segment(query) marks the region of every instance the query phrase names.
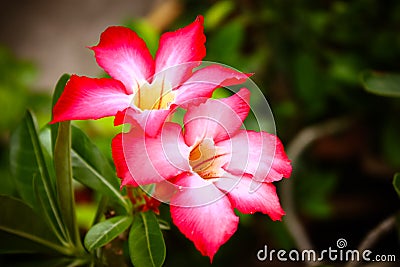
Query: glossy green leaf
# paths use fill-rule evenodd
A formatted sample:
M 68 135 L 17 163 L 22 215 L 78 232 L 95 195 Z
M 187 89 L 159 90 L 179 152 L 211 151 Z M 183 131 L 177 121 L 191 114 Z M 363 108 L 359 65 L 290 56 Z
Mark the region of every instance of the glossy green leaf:
M 46 164 L 45 153 L 39 140 L 35 117 L 28 111 L 25 117 L 19 126 L 11 133 L 10 162 L 10 168 L 15 181 L 18 193 L 22 199 L 34 209 L 38 214 L 42 214 L 47 220 L 52 229 L 61 239 L 65 240 L 66 236 L 61 218 L 55 191 L 55 182 L 49 171 L 50 166 Z M 34 177 L 37 181 L 36 185 L 38 194 L 42 200 L 40 203 L 38 200 L 33 185 Z
M 132 216 L 117 216 L 112 218 L 94 225 L 88 232 L 85 237 L 84 242 L 85 247 L 90 251 L 95 249 L 101 247 L 110 242 L 127 229 L 131 225 L 132 221 Z
M 8 196 L 0 195 L 0 208 L 1 212 L 0 221 L 0 253 L 33 252 L 49 252 L 51 251 L 66 254 L 66 255 L 71 254 L 67 248 L 61 245 L 52 231 L 49 231 L 49 226 L 43 218 L 33 211 L 33 209 L 20 200 Z
M 129 211 L 129 207 L 127 202 L 122 195 L 119 188 L 120 186 L 119 181 L 115 174 L 115 172 L 106 158 L 100 151 L 80 129 L 76 127 L 72 127 L 72 162 L 74 178 L 83 184 L 105 195 L 110 197 L 111 201 L 115 202 Z
M 80 239 L 79 232 L 76 221 L 75 203 L 74 196 L 74 191 L 72 177 L 71 150 L 71 132 L 70 121 L 59 123 L 58 130 L 54 151 L 54 162 L 56 177 L 56 184 L 57 194 L 59 202 L 61 214 L 65 227 L 73 243 L 79 246 L 81 244 Z
M 371 72 L 367 72 L 362 75 L 362 81 L 364 86 L 367 91 L 375 94 L 392 97 L 400 97 L 400 74 L 386 73 Z
M 137 267 L 146 267 L 151 266 L 153 267 L 162 266 L 164 262 L 166 254 L 166 249 L 162 233 L 157 219 L 155 215 L 151 210 L 147 212 L 142 212 L 135 214 L 132 226 L 129 235 L 129 252 L 132 264 Z
M 396 173 L 393 180 L 393 185 L 399 197 L 400 197 L 400 173 Z
M 47 176 L 47 167 L 45 166 L 43 157 L 40 151 L 40 144 L 36 141 L 34 136 L 36 131 L 36 123 L 35 119 L 31 113 L 27 111 L 25 118 L 15 130 L 11 133 L 10 144 L 11 142 L 10 153 L 10 169 L 14 179 L 20 197 L 31 206 L 35 207 L 36 199 L 32 187 L 32 181 L 33 177 L 42 174 Z

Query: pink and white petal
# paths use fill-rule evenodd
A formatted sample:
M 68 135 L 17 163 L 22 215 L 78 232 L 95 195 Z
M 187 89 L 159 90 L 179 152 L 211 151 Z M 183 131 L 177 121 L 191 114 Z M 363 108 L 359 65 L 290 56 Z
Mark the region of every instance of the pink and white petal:
M 246 176 L 240 177 L 229 176 L 220 178 L 215 184 L 218 188 L 227 192 L 227 195 L 233 207 L 238 209 L 241 212 L 247 214 L 252 214 L 256 212 L 260 212 L 269 215 L 272 220 L 281 220 L 281 218 L 285 213 L 281 206 L 277 195 L 275 186 L 271 183 L 258 183 L 257 190 L 253 191 L 254 182 L 250 177 Z
M 189 190 L 184 191 L 178 192 L 172 199 L 170 208 L 173 221 L 178 228 L 188 239 L 192 241 L 197 249 L 204 255 L 209 257 L 211 262 L 218 249 L 233 235 L 237 228 L 239 219 L 235 214 L 228 198 L 225 195 L 217 200 L 206 205 L 197 206 L 198 198 L 203 197 L 195 194 Z M 216 191 L 220 191 L 214 186 L 209 187 L 209 194 L 216 194 Z M 172 203 L 181 203 L 184 202 L 188 205 L 185 207 L 173 205 Z M 181 179 L 187 179 L 191 180 L 196 179 L 201 179 L 200 177 L 190 176 Z M 189 182 L 196 184 L 199 182 Z M 193 201 L 193 205 L 189 205 Z
M 203 22 L 204 20 L 202 16 L 198 16 L 194 22 L 185 27 L 172 32 L 165 33 L 160 37 L 159 46 L 155 59 L 155 73 L 159 73 L 172 67 L 176 67 L 179 69 L 172 69 L 167 71 L 168 80 L 173 84 L 179 84 L 190 76 L 193 68 L 198 66 L 206 54 L 205 43 L 206 39 L 203 32 L 204 30 Z
M 114 162 L 118 166 L 116 171 L 120 170 L 119 177 L 123 179 L 127 177 L 128 181 L 130 181 L 129 175 L 125 174 L 128 172 L 133 180 L 139 185 L 143 185 L 157 183 L 174 177 L 183 172 L 190 170 L 188 159 L 189 153 L 189 149 L 185 144 L 181 135 L 181 127 L 173 123 L 167 123 L 163 128 L 162 133 L 155 137 L 151 137 L 147 136 L 143 129 L 139 127 L 132 127 L 128 133 L 122 133 L 112 145 Z
M 171 110 L 146 110 L 142 111 L 134 107 L 130 107 L 126 109 L 117 113 L 114 120 L 114 126 L 118 126 L 124 124 L 130 124 L 134 127 L 139 127 L 145 129 L 146 135 L 153 137 L 159 134 L 164 123 L 168 122 L 169 115 L 171 114 Z
M 155 136 L 159 133 L 163 126 L 167 121 L 167 119 L 171 112 L 170 110 L 145 110 L 143 111 L 139 111 L 133 112 L 132 111 L 130 116 L 144 129 L 145 129 L 146 135 L 151 136 Z
M 280 180 L 284 177 L 289 178 L 292 170 L 290 162 L 285 152 L 282 144 L 277 136 L 264 132 L 260 132 L 241 130 L 229 140 L 225 140 L 215 144 L 220 147 L 220 151 L 224 156 L 227 163 L 223 168 L 224 169 L 232 174 L 239 175 L 246 173 L 252 175 L 257 182 L 272 182 Z
M 86 77 L 82 76 L 72 75 L 70 79 L 67 83 L 62 94 L 61 95 L 53 110 L 53 119 L 51 123 L 68 120 L 76 120 L 97 119 L 116 115 L 119 110 L 122 110 L 129 106 L 130 102 L 130 97 L 127 93 L 123 84 L 117 80 L 104 78 L 100 79 Z
M 121 81 L 126 87 L 129 93 L 131 94 L 137 91 L 140 85 L 141 85 L 154 74 L 154 61 L 145 43 L 135 32 L 128 28 L 120 26 L 111 26 L 104 31 L 101 35 L 99 45 L 90 48 L 95 52 L 95 57 L 98 64 L 101 67 L 113 78 Z
M 206 138 L 212 138 L 215 143 L 233 136 L 240 128 L 250 109 L 249 105 L 250 93 L 247 88 L 242 88 L 239 92 L 227 98 L 219 99 L 209 99 L 204 103 L 197 106 L 190 105 L 184 118 L 185 134 L 185 140 L 188 145 L 191 146 L 196 143 L 196 141 Z
M 197 104 L 201 103 L 210 98 L 214 90 L 219 87 L 224 87 L 243 83 L 251 75 L 242 73 L 230 68 L 214 64 L 216 65 L 211 65 L 198 70 L 187 80 L 179 87 L 174 85 L 173 88 L 177 87 L 176 94 L 175 104 L 176 104 L 184 108 L 187 108 L 189 104 Z

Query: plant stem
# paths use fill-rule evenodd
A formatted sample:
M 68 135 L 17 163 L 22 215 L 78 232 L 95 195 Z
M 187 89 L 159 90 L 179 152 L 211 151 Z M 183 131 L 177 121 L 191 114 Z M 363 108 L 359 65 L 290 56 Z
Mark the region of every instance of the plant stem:
M 298 134 L 288 146 L 287 153 L 292 162 L 294 169 L 299 158 L 306 148 L 316 140 L 324 136 L 333 134 L 339 132 L 348 127 L 349 123 L 348 118 L 338 118 L 326 122 L 305 128 Z M 281 189 L 282 193 L 282 205 L 286 213 L 284 220 L 288 230 L 294 239 L 299 250 L 309 250 L 313 249 L 313 245 L 296 213 L 296 207 L 294 199 L 294 189 L 293 180 L 295 177 L 295 172 L 293 172 L 290 180 L 283 181 Z M 315 262 L 311 262 L 305 262 L 309 266 L 314 266 L 319 265 Z
M 108 202 L 108 197 L 103 195 L 102 195 L 98 204 L 97 210 L 92 223 L 92 226 L 98 223 L 101 219 L 104 214 L 106 206 L 107 206 Z
M 368 233 L 357 249 L 360 252 L 362 252 L 369 248 L 370 248 L 378 241 L 380 237 L 390 231 L 395 225 L 396 221 L 396 217 L 395 215 L 391 215 L 391 216 L 387 218 L 380 223 Z M 359 262 L 355 261 L 349 261 L 346 265 L 346 267 L 353 267 L 359 265 Z

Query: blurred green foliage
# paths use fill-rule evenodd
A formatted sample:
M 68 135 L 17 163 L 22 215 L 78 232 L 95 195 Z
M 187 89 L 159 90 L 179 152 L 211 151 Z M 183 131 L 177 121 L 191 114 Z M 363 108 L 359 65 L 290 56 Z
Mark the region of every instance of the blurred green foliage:
M 4 47 L 0 46 L 0 106 L 2 111 L 0 114 L 0 134 L 14 126 L 24 114 L 28 100 L 28 89 L 30 88 L 30 84 L 33 80 L 35 76 L 35 69 L 33 64 L 16 59 L 9 50 Z

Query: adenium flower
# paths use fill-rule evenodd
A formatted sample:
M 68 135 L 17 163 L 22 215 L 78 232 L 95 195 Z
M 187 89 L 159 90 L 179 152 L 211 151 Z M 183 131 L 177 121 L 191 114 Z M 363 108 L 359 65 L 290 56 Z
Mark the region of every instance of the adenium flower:
M 181 105 L 191 99 L 202 97 L 210 97 L 216 87 L 243 83 L 249 76 L 225 67 L 211 65 L 193 72 L 193 68 L 199 66 L 206 53 L 204 44 L 206 39 L 203 33 L 203 17 L 199 15 L 194 22 L 187 26 L 174 32 L 167 32 L 161 36 L 158 49 L 154 60 L 145 43 L 135 32 L 128 28 L 120 26 L 113 26 L 106 29 L 101 35 L 99 44 L 90 48 L 94 52 L 96 61 L 100 67 L 104 69 L 111 78 L 91 78 L 83 76 L 72 75 L 53 110 L 53 123 L 66 120 L 76 120 L 97 119 L 109 116 L 113 116 L 129 107 L 135 111 L 131 114 L 140 123 L 146 122 L 146 133 L 155 134 L 169 114 L 171 109 L 177 105 Z M 207 77 L 208 83 L 198 83 Z
M 268 214 L 272 220 L 280 220 L 284 213 L 279 201 L 273 182 L 290 176 L 292 168 L 281 143 L 276 136 L 265 132 L 248 131 L 241 127 L 249 112 L 249 104 L 250 92 L 243 87 L 238 93 L 223 99 L 207 99 L 198 105 L 189 105 L 183 120 L 184 125 L 166 121 L 159 132 L 153 136 L 149 135 L 129 113 L 125 113 L 125 122 L 133 124 L 129 132 L 117 134 L 112 143 L 112 152 L 118 175 L 122 180 L 122 185 L 141 186 L 156 183 L 155 191 L 153 196 L 163 201 L 169 200 L 171 215 L 174 223 L 185 236 L 192 241 L 198 250 L 212 260 L 219 247 L 227 241 L 237 229 L 239 219 L 234 212 L 234 208 L 243 213 L 250 214 L 257 212 Z

